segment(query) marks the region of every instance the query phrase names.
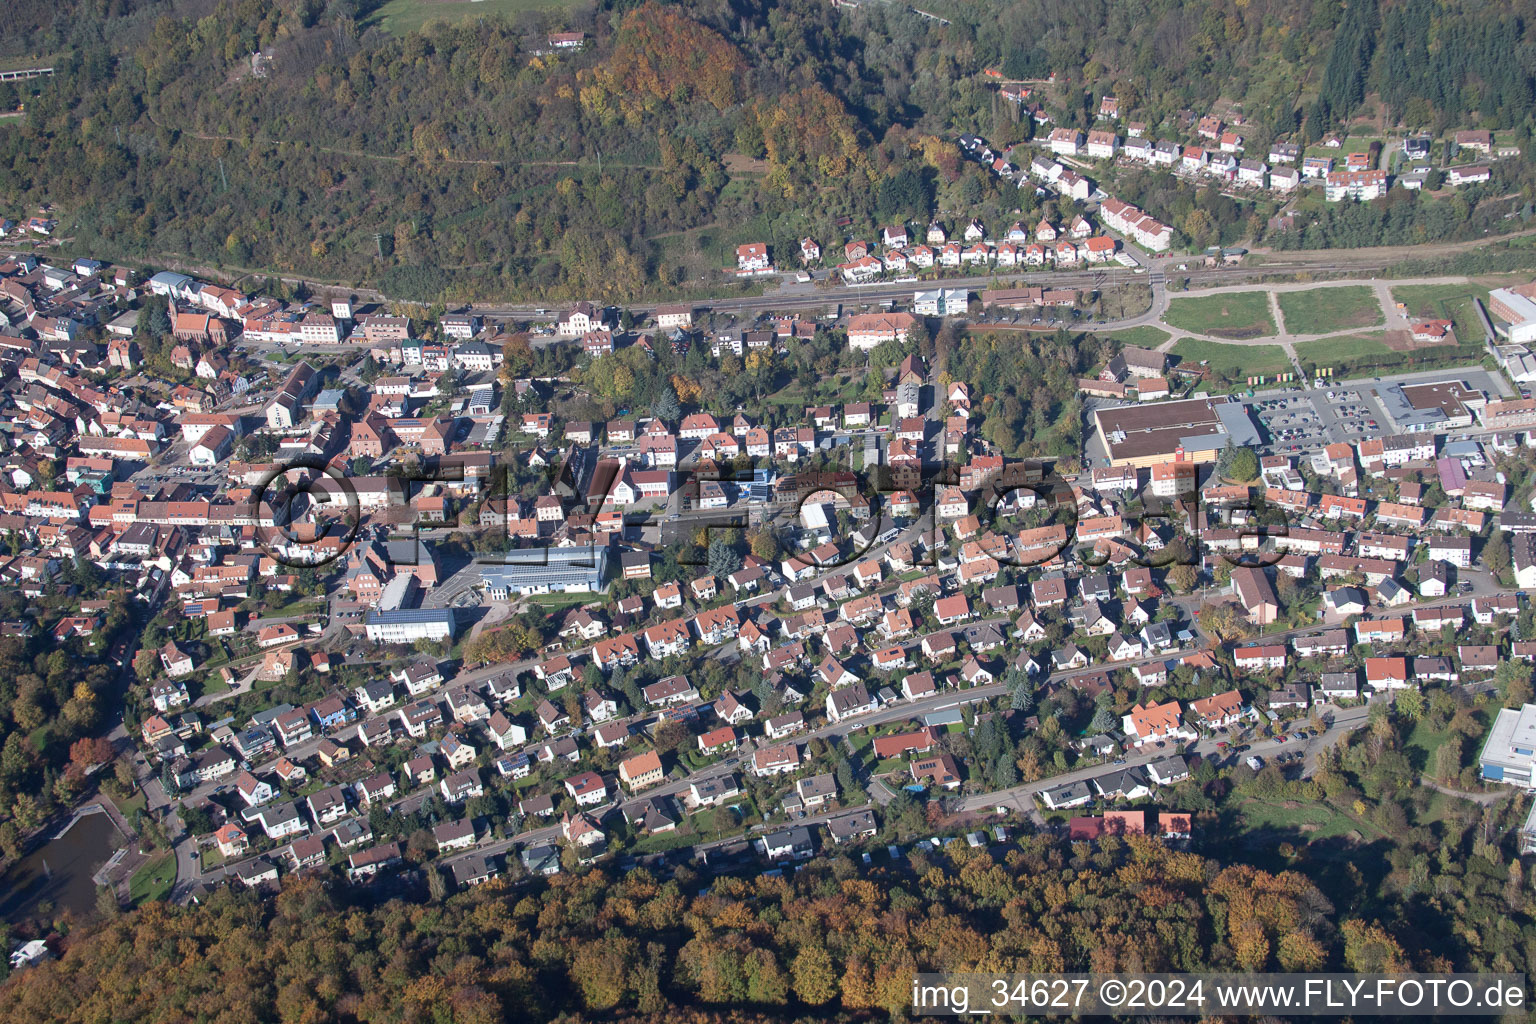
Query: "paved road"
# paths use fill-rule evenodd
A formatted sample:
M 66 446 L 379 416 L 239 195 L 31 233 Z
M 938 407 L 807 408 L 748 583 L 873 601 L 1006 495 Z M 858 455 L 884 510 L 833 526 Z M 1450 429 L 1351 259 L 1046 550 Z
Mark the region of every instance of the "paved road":
M 1001 683 L 987 686 L 943 693 L 915 702 L 899 704 L 845 723 L 827 724 L 803 736 L 820 736 L 836 742 L 853 730 L 900 720 L 915 719 L 924 714 L 999 696 L 1006 690 Z M 520 672 L 531 668 L 540 658 L 530 658 L 516 663 L 490 665 L 464 672 L 454 679 L 455 685 L 473 685 L 492 675 L 510 670 Z M 450 599 L 469 590 L 479 579 L 472 565 L 465 567 L 433 591 Z M 893 542 L 875 545 L 850 562 L 867 558 L 879 559 L 891 544 L 920 537 L 933 528 L 928 520 L 922 520 L 907 527 Z M 782 585 L 736 603 L 743 608 L 775 604 L 789 587 Z M 687 778 L 676 780 L 653 792 L 671 795 L 685 790 L 691 780 L 722 770 L 718 765 Z M 313 755 L 321 737 L 315 737 L 284 752 L 288 757 L 300 759 Z M 187 865 L 186 883 L 197 878 L 195 855 L 178 845 L 178 863 Z M 426 798 L 425 790 L 404 796 L 392 806 L 412 811 Z M 1324 626 L 1320 623 L 1268 634 L 1266 639 L 1312 632 Z M 1197 595 L 1172 599 L 1182 606 L 1186 618 L 1193 619 L 1194 606 L 1202 599 Z M 520 841 L 539 841 L 555 831 L 551 826 L 519 836 Z M 1166 659 L 1166 654 L 1098 667 L 1125 668 L 1140 663 Z M 332 737 L 343 743 L 356 735 L 356 725 L 344 728 Z M 224 782 L 200 787 L 187 796 L 194 799 L 208 795 Z M 1470 597 L 1461 594 L 1423 605 L 1463 603 Z M 639 712 L 629 718 L 632 725 L 650 722 L 654 715 Z M 819 570 L 816 579 L 848 569 L 846 564 Z M 874 591 L 883 595 L 892 592 L 897 585 L 893 580 Z M 567 651 L 574 656 L 590 651 L 589 645 Z M 190 850 L 191 837 L 184 837 L 183 842 Z M 1060 784 L 1058 779 L 1044 784 Z
M 783 275 L 780 288 L 760 296 L 733 296 L 699 300 L 694 306 L 716 312 L 807 309 L 835 304 L 854 305 L 909 299 L 916 289 L 940 287 L 979 289 L 1036 284 L 1078 289 L 1099 287 L 1106 277 L 1117 274 L 1126 282 L 1140 276 L 1115 263 L 1074 271 L 1026 271 L 1014 274 L 993 274 L 943 278 L 925 281 L 829 287 L 794 283 L 792 275 Z M 1175 267 L 1193 258 L 1186 256 L 1149 257 L 1132 243 L 1123 247 L 1148 268 L 1149 282 L 1159 272 L 1189 280 L 1191 287 L 1238 282 L 1287 273 L 1367 273 L 1410 259 L 1425 258 L 1489 244 L 1513 237 L 1508 234 L 1472 242 L 1348 250 L 1326 250 L 1273 253 L 1253 251 L 1262 261 L 1211 268 L 1196 266 L 1182 272 Z M 473 306 L 480 315 L 528 318 L 538 309 L 551 307 L 534 303 L 484 303 Z M 637 315 L 653 313 L 656 305 L 638 304 L 624 307 Z
M 1195 287 L 1245 281 L 1286 273 L 1361 273 L 1379 269 L 1403 258 L 1400 253 L 1394 260 L 1380 255 L 1351 259 L 1332 252 L 1326 261 L 1290 257 L 1259 265 L 1193 269 L 1182 273 L 1171 270 L 1177 258 L 1161 257 L 1151 263 L 1145 275 L 1136 275 L 1116 263 L 1082 271 L 1048 271 L 943 278 L 931 281 L 889 283 L 817 289 L 787 288 L 760 296 L 732 297 L 700 300 L 695 307 L 712 312 L 739 314 L 817 309 L 839 304 L 845 307 L 910 301 L 915 290 L 939 287 L 975 290 L 1042 285 L 1083 290 L 1101 289 L 1110 280 L 1131 283 L 1144 276 L 1153 293 L 1152 309 L 1136 316 L 1099 322 L 1077 321 L 1079 329 L 1114 330 L 1157 322 L 1166 308 L 1166 279 L 1172 272 Z M 528 318 L 540 307 L 530 304 L 477 304 L 474 311 L 489 316 Z M 632 305 L 624 307 L 637 316 L 651 314 L 655 306 Z M 569 339 L 541 335 L 534 344 L 550 344 Z
M 1117 768 L 1144 764 L 1171 755 L 1173 748 L 1158 744 L 1154 749 L 1134 752 L 1112 764 L 1103 761 L 1062 774 L 1007 789 L 966 796 L 959 805 L 962 812 L 986 813 L 997 807 L 1007 807 L 1040 823 L 1042 819 L 1033 798 L 1045 790 L 1073 782 L 1091 779 Z M 1305 755 L 1303 775 L 1312 773 L 1318 752 L 1333 745 L 1368 720 L 1369 706 L 1344 709 L 1325 707 L 1321 711 L 1328 723 L 1324 732 L 1300 745 L 1262 738 L 1251 742 L 1244 756 L 1270 757 L 1300 751 Z M 472 849 L 444 858 L 440 863 L 445 869 L 473 855 L 498 856 L 526 847 L 558 842 L 562 836 L 558 824 L 529 828 L 512 837 L 482 840 Z M 618 796 L 612 801 L 588 811 L 601 822 L 631 799 L 642 797 L 680 796 L 693 780 L 739 769 L 741 757 L 733 757 L 683 779 L 673 779 L 630 797 Z M 815 826 L 834 816 L 871 807 L 867 802 L 856 807 L 837 807 L 798 820 L 755 824 L 746 837 L 795 824 Z M 739 834 L 699 843 L 689 848 L 694 855 L 743 838 Z M 1207 757 L 1217 754 L 1216 737 L 1204 737 L 1190 749 Z M 243 861 L 218 867 L 202 878 L 204 882 L 214 883 L 236 868 Z M 858 726 L 874 724 L 875 715 L 859 719 Z M 830 735 L 829 727 L 800 736 Z M 407 801 L 398 801 L 394 806 L 405 811 Z M 1497 794 L 1479 802 L 1495 802 Z
M 1203 294 L 1223 285 L 1240 288 L 1236 283 L 1289 273 L 1332 274 L 1361 274 L 1381 270 L 1406 260 L 1445 256 L 1535 232 L 1528 230 L 1491 238 L 1452 243 L 1433 243 L 1417 246 L 1275 252 L 1253 250 L 1256 259 L 1235 266 L 1176 268 L 1192 258 L 1168 255 L 1152 257 L 1128 241 L 1123 246 L 1148 272 L 1146 276 L 1153 293 L 1152 306 L 1145 314 L 1091 325 L 1095 330 L 1111 330 L 1157 323 L 1167 307 L 1166 277 L 1176 275 Z M 1135 280 L 1128 269 L 1113 263 L 1076 272 L 1039 271 L 1005 275 L 979 275 L 920 282 L 885 283 L 835 288 L 795 283 L 792 275 L 783 275 L 780 289 L 763 295 L 700 300 L 697 307 L 720 313 L 778 311 L 823 307 L 836 303 L 854 305 L 909 300 L 913 291 L 923 287 L 963 287 L 974 290 L 1035 284 L 1081 289 L 1100 288 L 1106 279 Z M 534 304 L 485 304 L 475 306 L 478 313 L 527 318 L 539 307 Z M 653 313 L 655 306 L 627 306 L 635 314 Z M 1316 287 L 1319 282 L 1296 285 L 1298 289 Z M 1413 283 L 1406 279 L 1391 284 Z M 539 339 L 547 344 L 557 339 Z
M 1392 375 L 1380 378 L 1356 378 L 1331 380 L 1317 387 L 1298 380 L 1298 387 L 1283 387 L 1256 391 L 1253 397 L 1242 399 L 1246 405 L 1254 406 L 1275 398 L 1309 401 L 1316 412 L 1319 422 L 1312 436 L 1293 441 L 1275 440 L 1259 447 L 1260 454 L 1276 453 L 1303 459 L 1337 441 L 1354 443 L 1366 436 L 1383 436 L 1392 433 L 1391 422 L 1381 407 L 1376 389 L 1393 383 L 1404 386 L 1458 379 L 1471 388 L 1502 398 L 1514 397 L 1516 393 L 1502 375 L 1479 366 L 1467 366 L 1455 370 L 1439 369 Z M 1379 426 L 1362 433 L 1345 426 L 1326 394 L 1327 390 L 1356 392 L 1347 402 L 1366 406 Z M 1498 427 L 1475 426 L 1464 429 L 1438 432 L 1448 440 L 1477 437 L 1500 432 Z M 1106 455 L 1096 439 L 1090 436 L 1086 466 L 1103 466 Z M 1119 406 L 1126 403 L 1092 399 L 1089 409 Z M 1171 348 L 1172 340 L 1161 348 Z M 1290 450 L 1292 444 L 1298 445 L 1295 451 Z
M 1449 255 L 1535 233 L 1531 229 L 1462 242 L 1434 243 L 1413 246 L 1271 252 L 1260 248 L 1251 252 L 1262 261 L 1231 267 L 1208 268 L 1198 267 L 1179 274 L 1193 282 L 1236 281 L 1251 277 L 1302 271 L 1317 273 L 1355 273 L 1378 269 L 1406 260 L 1418 260 Z M 784 291 L 766 295 L 702 300 L 696 305 L 720 310 L 787 309 L 841 302 L 868 302 L 907 297 L 919 284 L 882 285 L 863 288 L 860 299 L 851 298 L 855 289 L 820 289 L 796 284 L 793 274 L 784 274 L 778 280 Z M 1080 281 L 1092 281 L 1092 273 L 1060 273 L 1048 271 L 1003 277 L 979 276 L 920 283 L 925 287 L 989 287 L 996 280 L 1007 286 L 1016 283 L 1055 284 L 1064 287 L 1085 287 Z M 538 303 L 490 303 L 473 307 L 482 314 L 526 318 L 542 305 Z M 248 343 L 254 348 L 280 348 L 287 352 L 299 351 L 321 353 L 363 348 L 366 343 L 308 346 L 298 349 L 264 343 Z M 315 292 L 328 294 L 342 289 L 333 282 L 305 282 L 295 278 L 283 278 L 285 283 L 308 284 Z M 353 292 L 372 302 L 389 303 L 392 299 L 374 290 L 351 288 Z M 1152 261 L 1153 268 L 1171 268 L 1191 257 L 1161 256 Z M 32 248 L 0 250 L 9 255 L 36 255 Z M 1124 248 L 1144 263 L 1149 262 L 1137 247 L 1127 243 Z M 627 307 L 636 312 L 653 312 L 654 304 Z M 796 295 L 797 288 L 810 290 L 809 295 Z M 243 276 L 260 275 L 260 271 L 247 271 Z M 186 272 L 206 273 L 200 268 Z

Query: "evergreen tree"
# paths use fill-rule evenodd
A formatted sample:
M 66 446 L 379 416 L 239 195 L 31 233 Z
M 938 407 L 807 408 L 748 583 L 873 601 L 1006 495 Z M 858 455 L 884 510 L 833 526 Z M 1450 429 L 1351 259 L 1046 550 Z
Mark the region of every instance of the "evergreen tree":
M 1229 438 L 1218 456 L 1216 464 L 1216 471 L 1219 476 L 1230 477 L 1230 471 L 1233 457 L 1237 450 Z
M 651 406 L 651 410 L 653 415 L 670 424 L 681 420 L 683 412 L 675 390 L 669 381 L 662 386 Z
M 1007 687 L 1011 709 L 1017 712 L 1026 713 L 1033 709 L 1035 698 L 1034 685 L 1026 673 L 1016 668 L 1012 668 L 1005 673 L 1004 682 Z
M 136 322 L 136 332 L 145 339 L 156 342 L 172 333 L 172 327 L 164 300 L 151 298 L 141 309 Z
M 1005 756 L 1000 758 L 994 763 L 990 777 L 993 788 L 1002 789 L 1010 788 L 1018 782 L 1018 771 L 1016 763 L 1012 757 Z
M 851 764 L 846 757 L 839 757 L 834 768 L 834 774 L 840 791 L 845 794 L 853 793 L 857 787 Z
M 707 560 L 710 573 L 722 580 L 739 570 L 742 565 L 742 557 L 724 537 L 716 536 L 709 543 Z
M 1115 728 L 1118 722 L 1113 705 L 1113 696 L 1108 690 L 1099 694 L 1095 702 L 1095 713 L 1089 725 L 1090 731 L 1096 733 L 1106 733 Z
M 645 707 L 645 703 L 642 689 L 637 679 L 632 675 L 624 672 L 622 667 L 615 667 L 613 686 L 622 692 L 632 711 L 637 712 Z

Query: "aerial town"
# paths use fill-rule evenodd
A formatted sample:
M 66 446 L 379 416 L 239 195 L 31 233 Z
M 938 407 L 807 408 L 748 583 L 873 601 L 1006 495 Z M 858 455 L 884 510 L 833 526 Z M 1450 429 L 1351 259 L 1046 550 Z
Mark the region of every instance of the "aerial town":
M 1536 51 L 1536 0 L 1476 5 L 1397 0 L 944 4 L 365 0 L 52 2 L 10 4 L 0 42 L 0 948 L 0 1024 L 211 1021 L 841 1024 L 942 1015 L 1301 1018 L 1517 1016 L 1536 954 Z M 1472 1004 L 1288 1002 L 1371 979 L 1469 985 Z M 1173 985 L 1210 987 L 1211 1002 L 1168 1002 Z M 1124 982 L 1146 982 L 1148 1003 L 1109 1000 Z M 1094 999 L 1040 1000 L 1080 980 Z
M 0 267 L 0 286 L 20 328 L 0 336 L 10 428 L 3 494 L 4 577 L 34 604 L 3 626 L 14 637 L 44 631 L 92 656 L 112 656 L 131 681 L 122 729 L 138 748 L 136 781 L 175 847 L 174 897 L 189 900 L 225 881 L 261 888 L 292 872 L 333 869 L 354 883 L 400 885 L 427 866 L 455 885 L 547 875 L 599 860 L 773 870 L 842 843 L 887 857 L 891 808 L 926 803 L 973 845 L 1002 841 L 1011 828 L 1060 828 L 1073 839 L 1129 830 L 1189 842 L 1199 818 L 1158 798 L 1202 764 L 1307 774 L 1333 742 L 1432 679 L 1483 696 L 1530 674 L 1536 647 L 1515 625 L 1536 580 L 1536 525 L 1528 470 L 1536 423 L 1520 348 L 1536 329 L 1536 285 L 1493 290 L 1477 308 L 1500 363 L 1354 380 L 1284 373 L 1227 387 L 1206 368 L 1159 349 L 1125 345 L 1079 380 L 1084 448 L 1063 459 L 1008 458 L 972 428 L 981 411 L 969 381 L 935 373 L 917 350 L 870 370 L 878 396 L 757 417 L 682 406 L 591 423 L 550 412 L 580 374 L 545 379 L 506 373 L 513 332 L 593 365 L 626 348 L 734 359 L 832 336 L 862 359 L 982 306 L 964 287 L 912 293 L 910 310 L 725 318 L 689 303 L 623 311 L 586 304 L 517 320 L 465 310 L 430 323 L 345 300 L 278 300 L 172 273 L 15 257 Z M 1479 779 L 1531 788 L 1536 703 L 1498 712 L 1476 758 Z

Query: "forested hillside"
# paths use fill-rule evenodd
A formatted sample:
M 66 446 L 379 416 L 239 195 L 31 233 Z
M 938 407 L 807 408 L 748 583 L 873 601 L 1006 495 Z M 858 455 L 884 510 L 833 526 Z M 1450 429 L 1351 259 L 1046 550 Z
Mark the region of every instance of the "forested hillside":
M 472 1022 L 574 1020 L 635 1014 L 654 1020 L 705 1019 L 734 1010 L 736 1020 L 851 1019 L 907 1007 L 915 970 L 1060 971 L 1251 969 L 1315 970 L 1488 969 L 1500 959 L 1445 931 L 1397 935 L 1373 918 L 1336 909 L 1302 873 L 1231 866 L 1137 837 L 1068 846 L 1055 839 L 1028 840 L 1003 861 L 958 843 L 931 860 L 917 854 L 914 873 L 859 875 L 852 857 L 818 860 L 791 878 L 717 879 L 704 894 L 697 880 L 658 881 L 645 873 L 560 875 L 538 891 L 491 883 L 433 906 L 391 902 L 373 909 L 350 906 L 318 880 L 294 880 L 274 902 L 221 892 L 201 909 L 152 904 L 75 940 L 60 961 L 20 973 L 0 989 L 0 1021 L 302 1021 L 319 1020 Z
M 111 3 L 26 4 L 1 57 L 46 53 L 60 74 L 17 91 L 0 85 L 0 107 L 26 101 L 27 114 L 0 130 L 0 202 L 11 217 L 45 201 L 56 204 L 74 249 L 112 258 L 305 275 L 315 280 L 377 284 L 401 298 L 496 296 L 623 298 L 722 289 L 718 272 L 746 231 L 785 250 L 807 232 L 827 240 L 893 218 L 925 219 L 944 199 L 1006 212 L 1029 197 L 990 195 L 987 178 L 959 160 L 951 139 L 969 129 L 1006 142 L 1027 139 L 1033 127 L 1003 104 L 983 71 L 1057 79 L 1044 93 L 1059 122 L 1087 125 L 1105 92 L 1150 124 L 1223 102 L 1240 102 L 1259 146 L 1280 135 L 1315 139 L 1356 116 L 1438 129 L 1483 126 L 1501 130 L 1501 143 L 1527 144 L 1536 91 L 1536 0 L 1445 5 L 1426 0 L 1105 0 L 936 3 L 947 27 L 886 4 L 841 11 L 820 0 L 614 4 L 584 14 L 465 17 L 454 3 L 440 5 L 456 21 L 398 37 L 383 30 L 370 4 L 308 0 L 117 0 Z M 589 39 L 582 51 L 548 53 L 548 31 L 584 29 Z

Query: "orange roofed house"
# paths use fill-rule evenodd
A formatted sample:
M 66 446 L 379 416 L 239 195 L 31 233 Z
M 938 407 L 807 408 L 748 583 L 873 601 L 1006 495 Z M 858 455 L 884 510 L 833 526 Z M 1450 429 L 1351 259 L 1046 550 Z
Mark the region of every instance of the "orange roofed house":
M 898 313 L 864 314 L 853 316 L 847 324 L 847 335 L 850 348 L 866 351 L 888 341 L 904 341 L 909 331 L 918 321 L 911 313 L 899 312 Z
M 754 272 L 768 269 L 770 265 L 767 243 L 756 242 L 738 246 L 737 253 L 738 270 L 746 272 Z
M 1071 818 L 1069 824 L 1069 838 L 1073 841 L 1096 839 L 1103 835 L 1144 835 L 1146 831 L 1146 811 L 1108 811 L 1101 817 L 1078 816 Z
M 664 777 L 663 767 L 659 755 L 654 749 L 627 759 L 620 764 L 619 773 L 621 780 L 633 793 L 662 781 Z
M 1123 719 L 1123 728 L 1129 744 L 1139 747 L 1154 742 L 1193 740 L 1197 735 L 1183 724 L 1180 704 L 1176 701 L 1169 701 L 1163 704 L 1135 705 Z

